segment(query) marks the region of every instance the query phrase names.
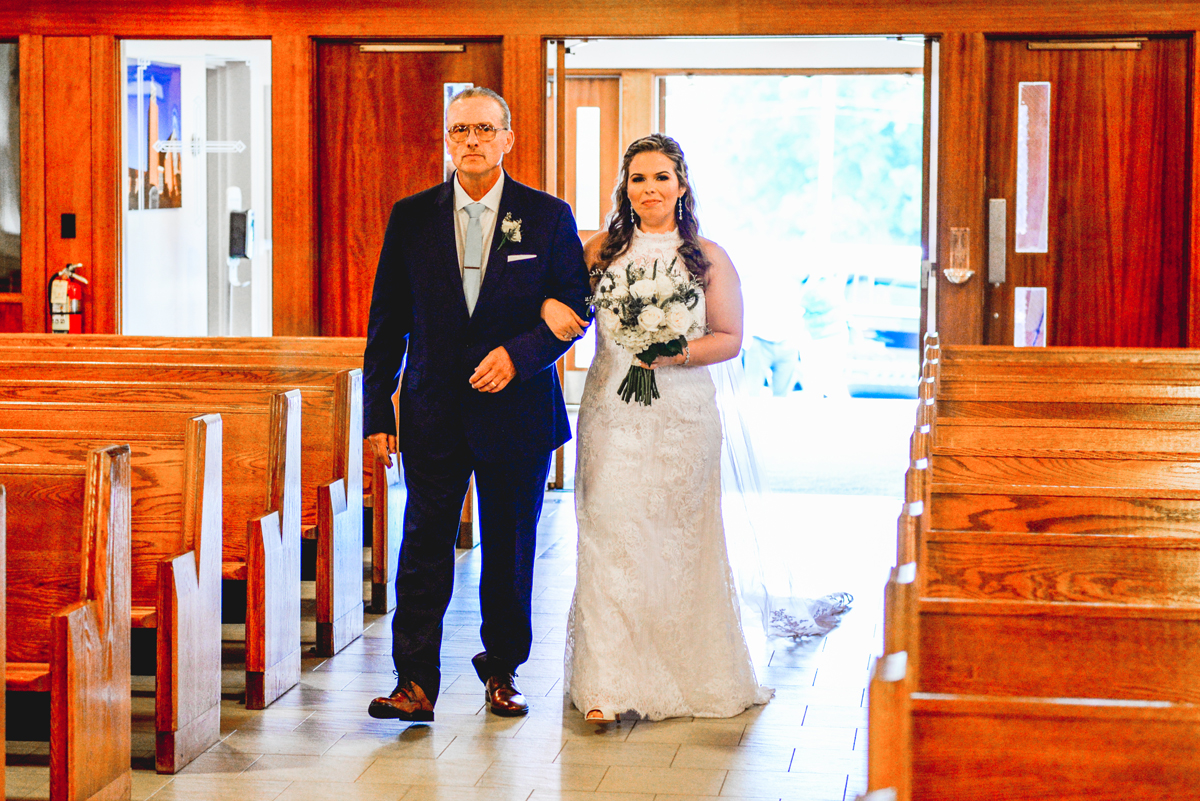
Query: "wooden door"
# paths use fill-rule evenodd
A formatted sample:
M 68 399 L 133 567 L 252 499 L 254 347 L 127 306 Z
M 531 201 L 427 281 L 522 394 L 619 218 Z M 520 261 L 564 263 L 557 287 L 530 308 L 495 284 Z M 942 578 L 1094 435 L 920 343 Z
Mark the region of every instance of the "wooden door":
M 572 75 L 568 73 L 565 82 L 564 121 L 565 139 L 563 164 L 564 184 L 563 199 L 569 203 L 575 215 L 581 239 L 585 241 L 601 230 L 611 209 L 611 198 L 623 153 L 621 147 L 622 93 L 621 78 L 616 76 Z M 582 390 L 582 378 L 590 364 L 594 343 L 592 338 L 584 347 L 585 354 L 581 359 L 578 341 L 564 356 L 562 364 L 564 388 L 568 403 L 578 403 Z M 557 123 L 556 97 L 548 100 L 547 164 L 557 168 L 556 138 L 553 134 Z M 590 195 L 586 199 L 580 196 L 580 177 Z M 581 136 L 580 120 L 594 128 Z M 556 185 L 553 174 L 547 174 L 548 185 Z M 599 147 L 580 146 L 581 139 Z
M 988 285 L 985 321 L 986 343 L 1013 345 L 1014 290 L 1018 287 L 1046 287 L 1046 341 L 1048 345 L 1166 347 L 1186 346 L 1187 296 L 1187 190 L 1190 42 L 1184 38 L 1163 38 L 1123 42 L 1120 49 L 1034 49 L 1039 47 L 1076 48 L 1082 43 L 1032 43 L 1027 40 L 991 40 L 989 45 L 986 199 L 1006 199 L 1006 281 Z
M 391 207 L 397 200 L 442 182 L 445 176 L 443 132 L 443 108 L 446 83 L 468 83 L 501 91 L 502 55 L 500 42 L 465 42 L 463 52 L 362 52 L 359 43 L 323 43 L 318 46 L 317 143 L 320 333 L 329 336 L 365 336 L 375 269 Z

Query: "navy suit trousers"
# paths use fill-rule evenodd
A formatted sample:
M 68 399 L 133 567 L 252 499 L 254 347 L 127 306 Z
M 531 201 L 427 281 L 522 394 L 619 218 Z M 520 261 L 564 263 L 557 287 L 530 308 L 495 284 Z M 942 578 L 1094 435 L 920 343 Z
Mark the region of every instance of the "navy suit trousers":
M 481 637 L 493 673 L 512 672 L 528 659 L 532 641 L 531 604 L 536 532 L 549 470 L 549 455 L 506 461 L 481 461 L 474 456 L 464 438 L 444 452 L 433 454 L 402 454 L 407 496 L 396 586 L 397 603 L 393 620 L 393 657 L 399 678 L 415 681 L 434 702 L 440 689 L 440 653 L 444 616 L 453 591 L 455 549 L 463 501 L 471 472 L 475 474 L 478 494 L 482 564 L 480 583 Z

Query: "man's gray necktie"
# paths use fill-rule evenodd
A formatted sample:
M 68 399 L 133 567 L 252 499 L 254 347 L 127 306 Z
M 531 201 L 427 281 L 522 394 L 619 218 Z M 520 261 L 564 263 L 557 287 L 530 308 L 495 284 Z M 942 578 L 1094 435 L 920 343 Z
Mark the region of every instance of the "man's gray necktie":
M 469 219 L 464 242 L 463 277 L 464 294 L 469 314 L 472 314 L 478 298 L 481 282 L 483 239 L 481 216 L 485 208 L 483 203 L 477 202 L 465 206 Z

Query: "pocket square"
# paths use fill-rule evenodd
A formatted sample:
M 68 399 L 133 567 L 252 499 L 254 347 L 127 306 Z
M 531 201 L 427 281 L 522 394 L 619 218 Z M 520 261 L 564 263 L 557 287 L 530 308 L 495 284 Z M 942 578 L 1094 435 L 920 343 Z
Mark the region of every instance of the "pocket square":
M 511 262 L 530 259 L 536 258 L 536 254 L 517 254 L 513 255 L 509 255 L 506 261 Z

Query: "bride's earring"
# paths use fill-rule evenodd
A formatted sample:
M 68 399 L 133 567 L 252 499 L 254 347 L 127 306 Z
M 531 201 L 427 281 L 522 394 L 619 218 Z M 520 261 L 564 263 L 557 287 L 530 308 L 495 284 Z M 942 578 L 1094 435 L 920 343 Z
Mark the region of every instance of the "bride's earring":
M 682 221 L 683 217 L 683 213 L 682 196 L 677 200 L 677 219 Z
M 632 227 L 636 227 L 637 222 L 636 221 L 636 217 L 631 206 L 629 214 L 630 224 Z

